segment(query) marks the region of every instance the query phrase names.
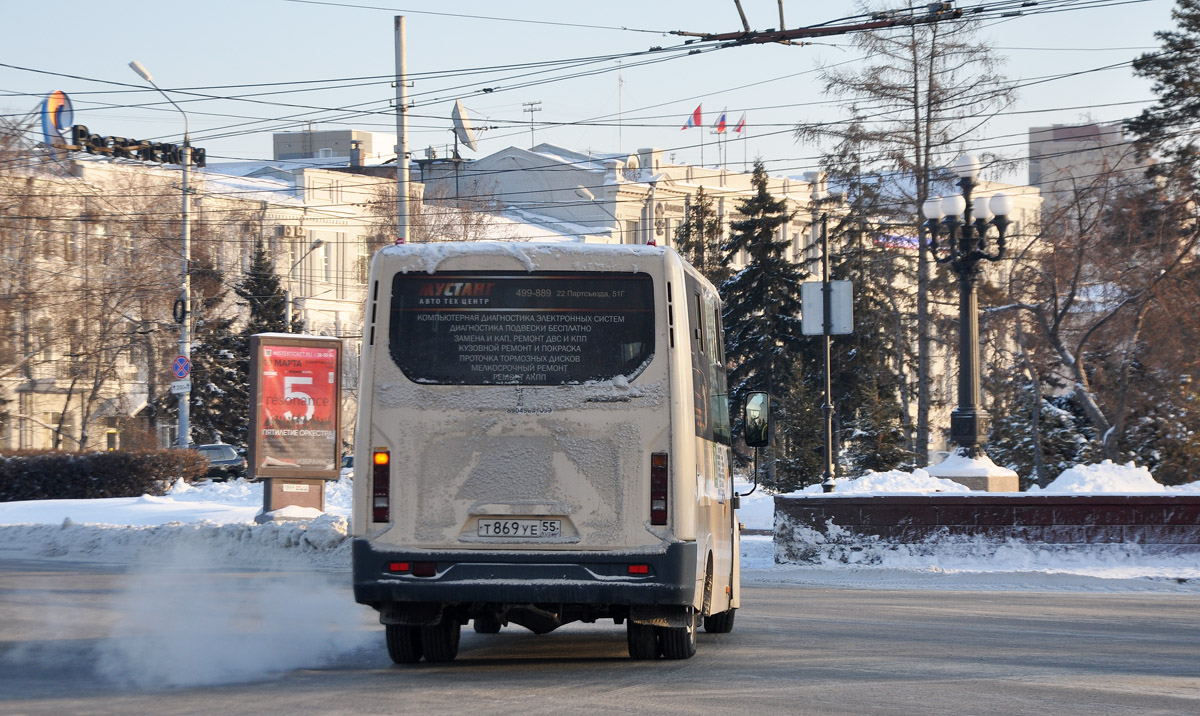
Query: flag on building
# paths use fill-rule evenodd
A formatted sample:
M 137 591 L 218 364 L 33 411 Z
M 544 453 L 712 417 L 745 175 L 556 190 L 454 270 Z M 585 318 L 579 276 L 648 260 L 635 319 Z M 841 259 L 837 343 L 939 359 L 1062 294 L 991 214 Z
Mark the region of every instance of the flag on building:
M 915 251 L 919 250 L 920 242 L 919 238 L 911 236 L 887 234 L 879 234 L 874 239 L 874 244 L 881 247 Z
M 726 110 L 722 110 L 719 116 L 714 125 L 714 127 L 717 133 L 724 133 L 726 130 Z
M 746 114 L 744 112 L 739 121 L 732 132 L 740 134 L 745 130 Z
M 686 124 L 680 129 L 684 130 L 701 125 L 701 109 L 702 105 L 698 105 L 691 115 L 689 117 Z

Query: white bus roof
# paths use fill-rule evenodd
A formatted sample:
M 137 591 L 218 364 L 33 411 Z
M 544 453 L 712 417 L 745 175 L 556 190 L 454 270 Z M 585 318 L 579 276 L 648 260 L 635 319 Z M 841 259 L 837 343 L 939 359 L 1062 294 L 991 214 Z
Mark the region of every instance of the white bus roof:
M 661 258 L 667 249 L 662 247 L 642 245 L 596 244 L 551 242 L 521 242 L 481 241 L 473 242 L 418 243 L 386 247 L 378 253 L 382 257 L 399 259 L 408 265 L 405 270 L 436 272 L 441 263 L 449 259 L 467 257 L 501 256 L 518 260 L 529 271 L 537 270 L 543 259 L 549 259 L 561 265 L 562 259 L 574 256 L 594 262 L 598 257 L 621 261 L 623 265 L 629 258 L 650 257 Z

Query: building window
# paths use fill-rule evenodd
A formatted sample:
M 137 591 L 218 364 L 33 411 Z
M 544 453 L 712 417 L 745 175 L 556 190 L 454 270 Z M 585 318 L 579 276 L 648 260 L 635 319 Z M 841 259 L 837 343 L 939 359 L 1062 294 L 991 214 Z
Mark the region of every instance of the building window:
M 357 253 L 355 269 L 355 278 L 358 285 L 364 286 L 368 283 L 371 254 L 368 237 L 363 236 L 359 236 L 357 243 Z
M 52 321 L 48 318 L 40 318 L 37 322 L 37 334 L 40 345 L 38 349 L 40 353 L 41 360 L 47 362 L 52 361 L 54 357 L 53 345 L 54 331 Z
M 346 299 L 347 273 L 345 269 L 345 257 L 343 248 L 345 243 L 346 234 L 342 232 L 337 232 L 335 241 L 337 248 L 332 257 L 334 263 L 333 272 L 333 279 L 336 284 L 336 294 L 339 299 Z
M 298 242 L 295 240 L 285 242 L 287 255 L 286 256 L 287 261 L 286 266 L 292 268 L 293 273 L 298 274 L 302 272 L 302 267 L 297 266 L 297 259 L 299 255 L 297 251 Z
M 71 263 L 75 263 L 77 259 L 77 255 L 80 233 L 85 230 L 78 221 L 72 225 L 72 230 L 63 233 L 63 257 L 66 262 Z
M 76 357 L 80 356 L 84 349 L 84 341 L 80 329 L 80 323 L 79 319 L 73 318 L 67 322 L 67 327 L 69 350 L 72 357 Z
M 637 226 L 638 222 L 634 221 L 626 221 L 626 229 L 624 238 L 622 243 L 629 244 L 637 244 Z
M 34 239 L 41 244 L 42 253 L 44 259 L 49 261 L 54 259 L 58 247 L 56 242 L 51 240 L 52 234 L 45 232 L 37 232 Z
M 59 412 L 43 412 L 42 421 L 45 432 L 44 447 L 50 448 L 55 446 L 55 435 L 61 422 L 63 439 L 60 447 L 67 447 L 74 439 L 72 414 Z
M 18 353 L 17 340 L 5 340 L 0 342 L 0 366 L 9 366 L 16 362 Z M 9 336 L 15 336 L 19 335 L 18 330 L 17 315 L 14 313 L 0 312 L 0 325 Z

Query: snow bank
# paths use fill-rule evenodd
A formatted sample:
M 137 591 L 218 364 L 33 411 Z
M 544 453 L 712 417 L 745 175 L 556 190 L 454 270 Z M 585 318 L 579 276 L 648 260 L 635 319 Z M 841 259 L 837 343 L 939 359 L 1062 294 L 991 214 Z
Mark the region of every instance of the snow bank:
M 64 559 L 110 565 L 139 564 L 171 565 L 175 563 L 180 550 L 207 555 L 207 561 L 215 566 L 231 568 L 302 568 L 342 570 L 349 567 L 350 542 L 347 538 L 348 524 L 346 517 L 326 514 L 310 522 L 271 522 L 260 525 L 251 522 L 218 524 L 208 521 L 187 523 L 173 522 L 159 525 L 117 526 L 102 524 L 78 524 L 68 520 L 59 525 L 32 524 L 0 525 L 0 558 L 25 559 Z
M 1030 488 L 1029 492 L 1080 494 L 1087 493 L 1167 493 L 1168 488 L 1154 480 L 1148 468 L 1136 466 L 1133 462 L 1122 465 L 1118 465 L 1109 460 L 1105 460 L 1100 464 L 1078 465 L 1064 471 L 1053 481 L 1043 489 L 1035 485 Z
M 239 479 L 227 482 L 176 483 L 164 496 L 86 500 L 52 500 L 0 503 L 0 558 L 62 558 L 106 564 L 170 563 L 180 546 L 205 554 L 217 565 L 236 568 L 273 567 L 288 568 L 347 569 L 349 565 L 348 516 L 351 510 L 352 483 L 347 479 L 326 483 L 326 515 L 305 509 L 302 514 L 287 516 L 316 517 L 309 521 L 255 523 L 255 516 L 261 511 L 263 484 Z
M 792 521 L 788 515 L 781 515 L 776 535 L 788 535 L 785 539 L 773 539 L 773 558 L 778 563 L 827 569 L 845 566 L 935 574 L 954 573 L 1010 573 L 1043 574 L 1066 573 L 1100 578 L 1170 580 L 1192 591 L 1200 591 L 1200 565 L 1194 552 L 1128 543 L 1100 543 L 1088 545 L 1051 545 L 1014 539 L 998 540 L 982 536 L 936 535 L 916 543 L 894 543 L 877 537 L 853 533 L 829 521 L 823 532 Z
M 911 472 L 896 470 L 881 472 L 870 471 L 862 477 L 835 481 L 833 494 L 853 494 L 857 495 L 878 494 L 924 494 L 946 492 L 970 492 L 968 488 L 961 484 L 945 479 L 933 477 L 925 470 L 919 468 Z M 798 495 L 824 494 L 821 485 L 814 485 L 803 489 Z
M 774 509 L 774 495 L 760 488 L 750 494 L 740 498 L 740 508 L 738 512 L 738 518 L 747 530 L 762 530 L 769 531 L 773 529 Z M 742 476 L 734 476 L 734 488 L 737 493 L 744 495 L 752 489 L 753 485 Z
M 1193 555 L 1147 554 L 1136 545 L 1106 545 L 1090 550 L 1071 550 L 1019 543 L 992 544 L 977 540 L 963 540 L 936 550 L 876 545 L 856 549 L 846 544 L 842 550 L 831 547 L 809 562 L 793 564 L 775 564 L 775 544 L 770 536 L 743 536 L 742 543 L 743 582 L 748 583 L 871 589 L 890 589 L 1023 591 L 1200 593 L 1200 568 Z
M 1112 494 L 1200 494 L 1200 481 L 1180 486 L 1165 486 L 1155 481 L 1148 469 L 1132 464 L 1118 465 L 1107 460 L 1097 465 L 1079 465 L 1065 471 L 1046 488 L 1031 487 L 1027 494 L 1048 494 L 1057 493 L 1076 494 L 1095 493 Z M 869 472 L 862 477 L 836 480 L 833 494 L 851 496 L 890 495 L 915 495 L 939 493 L 959 494 L 972 492 L 966 487 L 953 481 L 931 476 L 926 470 L 918 468 L 911 472 L 896 470 L 884 472 Z M 774 525 L 774 495 L 761 488 L 741 500 L 739 518 L 748 530 L 772 530 Z M 784 495 L 788 497 L 810 497 L 826 495 L 818 484 Z M 737 476 L 734 482 L 738 493 L 750 492 L 751 485 L 743 476 Z
M 161 525 L 171 523 L 252 524 L 263 505 L 263 483 L 239 479 L 226 482 L 204 481 L 190 484 L 180 479 L 162 497 L 146 495 L 135 498 L 114 498 L 83 500 L 46 500 L 0 503 L 0 525 L 25 524 L 61 525 L 65 522 L 82 525 L 130 526 L 138 527 Z M 352 484 L 349 479 L 326 483 L 326 513 L 348 517 L 351 511 Z
M 906 494 L 955 493 L 970 492 L 967 487 L 949 480 L 931 477 L 923 468 L 910 472 L 898 470 L 883 472 L 869 472 L 860 478 L 835 480 L 834 495 Z M 774 526 L 774 494 L 761 488 L 742 498 L 739 519 L 748 530 L 772 530 Z M 821 496 L 825 494 L 820 485 L 814 485 L 783 495 L 789 497 Z M 735 476 L 734 487 L 739 494 L 749 493 L 753 485 L 743 476 Z

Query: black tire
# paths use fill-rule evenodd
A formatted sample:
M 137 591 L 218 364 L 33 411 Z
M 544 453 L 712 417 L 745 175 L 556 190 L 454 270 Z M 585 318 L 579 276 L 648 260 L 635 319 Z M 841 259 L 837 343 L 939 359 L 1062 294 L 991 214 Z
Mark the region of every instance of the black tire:
M 703 622 L 704 631 L 707 633 L 719 634 L 730 633 L 733 628 L 736 609 L 729 609 L 729 610 L 708 616 L 704 617 Z
M 627 623 L 627 638 L 629 655 L 632 659 L 639 660 L 657 659 L 660 653 L 658 629 L 654 626 L 638 624 L 629 619 Z
M 479 615 L 473 618 L 473 627 L 475 632 L 481 634 L 495 634 L 500 632 L 502 627 L 502 623 L 499 617 L 495 614 L 490 614 Z
M 698 611 L 687 606 L 685 615 L 687 622 L 687 626 L 681 627 L 658 627 L 660 644 L 663 656 L 667 659 L 687 659 L 695 655 L 698 624 Z
M 385 625 L 386 641 L 389 655 L 395 664 L 410 664 L 417 663 L 421 658 L 423 653 L 419 627 L 399 625 Z
M 420 627 L 420 636 L 426 662 L 450 662 L 457 656 L 460 638 L 461 628 L 457 620 L 445 615 L 439 625 Z

